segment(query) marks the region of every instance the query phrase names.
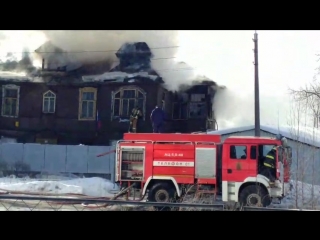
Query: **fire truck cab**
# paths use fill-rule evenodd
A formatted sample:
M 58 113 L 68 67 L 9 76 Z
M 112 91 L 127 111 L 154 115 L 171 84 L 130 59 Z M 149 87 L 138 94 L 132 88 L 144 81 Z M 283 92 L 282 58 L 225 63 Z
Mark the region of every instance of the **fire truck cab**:
M 286 139 L 280 136 L 276 138 L 235 136 L 227 138 L 222 144 L 220 135 L 202 133 L 196 134 L 186 134 L 126 133 L 123 140 L 118 141 L 116 148 L 116 181 L 125 187 L 133 184 L 141 190 L 141 195 L 147 194 L 148 201 L 159 202 L 168 202 L 181 197 L 189 186 L 196 185 L 196 194 L 206 193 L 216 195 L 220 193 L 224 202 L 235 202 L 250 206 L 266 206 L 270 205 L 272 198 L 283 198 L 289 189 L 289 169 L 292 155 Z M 277 156 L 275 160 L 276 181 L 272 185 L 268 178 L 260 174 L 263 167 L 263 162 L 267 153 L 275 146 L 277 146 Z

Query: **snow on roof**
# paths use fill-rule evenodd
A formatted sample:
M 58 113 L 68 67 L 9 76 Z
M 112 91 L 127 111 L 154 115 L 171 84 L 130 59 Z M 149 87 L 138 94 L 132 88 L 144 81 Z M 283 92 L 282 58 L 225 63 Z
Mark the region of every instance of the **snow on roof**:
M 262 131 L 277 135 L 278 134 L 280 134 L 288 139 L 294 140 L 303 143 L 320 148 L 320 130 L 315 128 L 299 126 L 300 127 L 288 126 L 281 126 L 281 127 L 261 125 L 260 128 Z M 254 130 L 254 125 L 250 125 L 252 126 L 246 126 L 234 128 L 225 129 L 214 131 L 210 131 L 206 133 L 210 134 L 219 134 L 223 135 L 230 134 L 247 131 L 252 130 Z
M 120 72 L 106 72 L 106 73 L 99 75 L 83 76 L 82 79 L 84 82 L 95 81 L 108 81 L 113 80 L 117 81 L 122 82 L 126 79 L 129 79 L 127 80 L 137 77 L 141 77 L 148 78 L 154 81 L 155 80 L 158 78 L 159 78 L 159 76 L 153 75 L 151 75 L 147 72 L 140 72 L 129 74 L 130 73 Z
M 5 71 L 0 71 L 0 80 L 9 81 L 32 81 L 32 79 L 24 74 L 17 73 L 13 72 Z

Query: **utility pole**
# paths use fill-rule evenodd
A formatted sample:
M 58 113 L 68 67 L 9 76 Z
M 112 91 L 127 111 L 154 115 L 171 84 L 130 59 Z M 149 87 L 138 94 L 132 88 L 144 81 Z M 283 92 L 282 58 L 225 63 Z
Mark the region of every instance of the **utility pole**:
M 254 63 L 255 67 L 254 80 L 254 90 L 255 116 L 255 136 L 260 137 L 260 112 L 259 93 L 259 81 L 258 62 L 258 35 L 256 31 L 255 30 L 254 36 L 254 40 L 253 38 L 254 44 Z

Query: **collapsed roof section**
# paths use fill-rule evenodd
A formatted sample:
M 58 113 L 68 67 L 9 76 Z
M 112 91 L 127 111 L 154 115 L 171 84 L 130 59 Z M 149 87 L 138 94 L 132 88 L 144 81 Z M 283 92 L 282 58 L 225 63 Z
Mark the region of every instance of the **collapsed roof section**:
M 124 43 L 120 48 L 115 54 L 119 60 L 119 64 L 117 66 L 110 70 L 110 72 L 123 72 L 130 73 L 143 72 L 147 72 L 152 75 L 158 75 L 154 69 L 152 69 L 151 64 L 151 59 L 153 56 L 151 50 L 147 44 L 148 43 L 142 42 L 135 42 L 131 43 Z
M 162 79 L 158 75 L 154 75 L 147 72 L 126 73 L 124 72 L 108 72 L 100 75 L 88 76 L 83 76 L 82 79 L 85 82 L 127 82 L 131 83 L 136 82 L 142 82 L 151 81 L 159 83 L 163 83 Z
M 165 83 L 159 75 L 151 66 L 151 59 L 153 55 L 147 43 L 143 42 L 124 43 L 115 54 L 119 60 L 119 64 L 109 71 L 110 67 L 110 61 L 107 60 L 102 63 L 90 63 L 88 68 L 85 66 L 89 64 L 82 64 L 72 61 L 67 53 L 62 49 L 54 45 L 52 42 L 48 41 L 37 49 L 34 51 L 44 58 L 47 63 L 47 68 L 34 72 L 28 76 L 23 77 L 17 74 L 6 75 L 0 73 L 0 81 L 13 82 L 39 82 L 55 84 L 77 84 L 93 82 L 98 83 L 109 83 L 113 82 L 134 83 L 148 83 L 146 82 Z M 202 77 L 189 84 L 181 85 L 179 92 L 198 91 L 194 89 L 201 85 L 209 85 L 214 92 L 219 88 L 216 83 L 204 77 Z

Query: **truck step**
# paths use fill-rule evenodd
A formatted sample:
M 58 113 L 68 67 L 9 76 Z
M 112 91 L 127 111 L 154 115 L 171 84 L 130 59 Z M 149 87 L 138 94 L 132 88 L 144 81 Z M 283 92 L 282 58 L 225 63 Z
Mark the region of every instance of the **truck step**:
M 217 190 L 216 188 L 215 188 L 211 190 L 202 190 L 198 188 L 200 187 L 198 187 L 195 193 L 196 197 L 198 198 L 203 194 L 213 194 L 214 196 L 214 200 L 216 200 Z

